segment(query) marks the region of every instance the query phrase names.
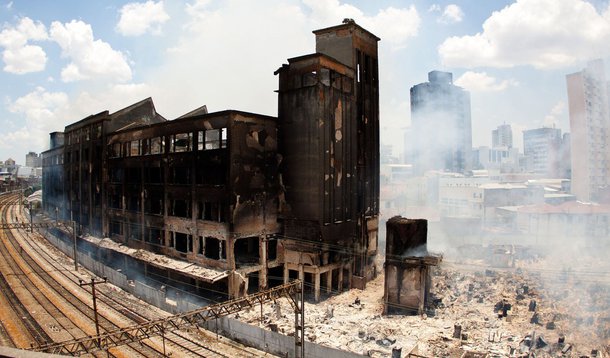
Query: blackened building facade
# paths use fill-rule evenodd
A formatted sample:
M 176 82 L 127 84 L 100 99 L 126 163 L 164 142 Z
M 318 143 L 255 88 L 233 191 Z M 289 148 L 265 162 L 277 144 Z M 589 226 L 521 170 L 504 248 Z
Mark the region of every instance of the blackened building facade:
M 319 299 L 321 284 L 329 292 L 354 286 L 362 288 L 375 273 L 373 260 L 377 251 L 377 235 L 379 188 L 379 132 L 377 38 L 350 20 L 341 25 L 316 31 L 317 53 L 291 59 L 279 69 L 279 118 L 231 110 L 208 114 L 205 106 L 173 120 L 167 120 L 157 113 L 150 98 L 111 114 L 106 111 L 66 126 L 65 131 L 51 134 L 51 149 L 43 153 L 43 205 L 49 216 L 75 220 L 83 232 L 106 237 L 132 248 L 148 250 L 215 270 L 219 273 L 215 279 L 195 284 L 212 285 L 213 289 L 234 297 L 296 277 L 304 278 L 313 288 L 311 292 Z
M 280 76 L 278 119 L 280 152 L 283 157 L 282 183 L 285 189 L 285 205 L 281 205 L 281 216 L 286 237 L 285 252 L 285 277 L 293 273 L 306 278 L 311 275 L 317 295 L 321 285 L 328 291 L 352 285 L 363 288 L 367 280 L 375 276 L 374 258 L 377 252 L 379 184 L 379 125 L 377 37 L 349 20 L 341 25 L 316 31 L 316 53 L 292 59 L 276 72 Z

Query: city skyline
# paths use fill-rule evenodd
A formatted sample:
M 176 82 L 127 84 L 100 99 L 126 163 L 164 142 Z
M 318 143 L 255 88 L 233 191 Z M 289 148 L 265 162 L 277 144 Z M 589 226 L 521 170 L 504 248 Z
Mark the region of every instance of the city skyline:
M 0 131 L 0 152 L 3 159 L 13 158 L 21 165 L 28 151 L 40 152 L 48 148 L 48 132 L 62 130 L 66 124 L 106 109 L 113 111 L 150 96 L 154 99 L 159 113 L 170 119 L 205 104 L 211 112 L 230 108 L 275 116 L 277 79 L 270 75 L 288 59 L 311 48 L 310 31 L 340 22 L 344 18 L 351 18 L 380 36 L 380 110 L 382 143 L 402 147 L 402 132 L 410 123 L 409 88 L 426 80 L 427 73 L 433 70 L 453 72 L 455 83 L 471 93 L 472 107 L 473 147 L 491 144 L 490 131 L 505 122 L 512 125 L 516 147 L 523 149 L 521 130 L 554 125 L 569 132 L 565 75 L 582 69 L 590 58 L 607 58 L 610 52 L 604 44 L 610 39 L 609 6 L 607 1 L 568 0 L 561 2 L 542 0 L 505 1 L 481 4 L 467 2 L 383 1 L 373 3 L 362 1 L 315 1 L 278 0 L 265 2 L 265 6 L 239 1 L 152 1 L 128 4 L 118 1 L 79 4 L 38 2 L 34 7 L 11 1 L 0 1 L 2 68 L 0 75 L 0 115 L 3 125 Z M 598 37 L 589 38 L 590 26 L 599 26 Z M 546 28 L 540 17 L 549 18 L 552 29 Z M 562 28 L 579 28 L 564 36 Z M 529 41 L 522 41 L 525 32 Z M 459 57 L 466 52 L 469 58 Z

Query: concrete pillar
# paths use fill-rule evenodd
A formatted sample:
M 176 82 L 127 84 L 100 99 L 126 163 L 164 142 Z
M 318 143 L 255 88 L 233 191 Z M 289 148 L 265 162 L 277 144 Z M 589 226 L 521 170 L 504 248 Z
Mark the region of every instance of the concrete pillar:
M 426 285 L 427 267 L 423 265 L 420 269 L 420 287 L 419 296 L 420 294 L 419 301 L 418 314 L 422 315 L 425 311 L 425 297 Z
M 228 267 L 229 270 L 235 270 L 236 268 L 234 246 L 235 242 L 235 238 L 231 235 L 227 238 L 226 243 L 226 257 L 225 257 Z M 221 244 L 219 249 L 222 253 L 222 244 Z M 220 252 L 220 256 L 222 256 L 221 254 Z
M 343 291 L 343 265 L 341 265 L 338 270 L 338 291 L 341 292 Z
M 283 272 L 284 284 L 288 283 L 289 277 L 289 270 L 287 264 L 284 264 Z
M 303 282 L 305 281 L 304 270 L 304 266 L 301 264 L 299 264 L 298 269 L 298 278 Z M 305 284 L 304 286 L 306 286 Z M 303 293 L 304 295 L 304 292 Z
M 259 290 L 262 290 L 268 287 L 267 256 L 267 249 L 268 241 L 266 235 L 262 235 L 259 239 L 259 264 L 261 265 L 261 269 L 259 275 Z
M 234 276 L 234 271 L 233 271 L 229 273 L 228 278 L 228 288 L 227 286 L 229 299 L 232 299 L 237 297 L 238 285 L 236 285 L 236 279 Z
M 353 268 L 353 266 L 351 265 L 349 265 L 348 270 L 348 288 L 346 289 L 351 289 L 352 287 Z
M 314 278 L 314 300 L 317 302 L 319 302 L 320 298 L 320 274 L 318 270 L 316 270 L 316 274 L 315 272 L 313 276 Z
M 329 294 L 333 293 L 332 292 L 332 283 L 333 271 L 332 269 L 327 272 L 326 291 Z

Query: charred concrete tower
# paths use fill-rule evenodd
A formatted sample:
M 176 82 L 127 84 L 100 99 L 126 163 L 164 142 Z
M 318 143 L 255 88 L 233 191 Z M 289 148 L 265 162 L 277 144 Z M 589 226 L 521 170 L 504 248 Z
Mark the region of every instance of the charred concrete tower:
M 284 279 L 297 276 L 313 284 L 315 298 L 319 299 L 321 283 L 328 292 L 349 287 L 364 287 L 368 279 L 375 276 L 374 258 L 377 252 L 378 208 L 379 198 L 379 118 L 378 95 L 378 52 L 377 43 L 380 39 L 351 20 L 345 20 L 343 24 L 315 31 L 316 39 L 316 53 L 290 59 L 279 70 L 278 127 L 280 152 L 283 157 L 281 172 L 284 196 L 280 201 L 281 218 L 284 224 L 285 248 L 285 262 Z

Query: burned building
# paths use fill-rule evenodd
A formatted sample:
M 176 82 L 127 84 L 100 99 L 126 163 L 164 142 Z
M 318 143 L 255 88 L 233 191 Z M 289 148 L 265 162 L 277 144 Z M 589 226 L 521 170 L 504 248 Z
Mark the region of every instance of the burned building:
M 328 291 L 352 287 L 364 288 L 367 280 L 375 276 L 374 258 L 377 251 L 379 184 L 379 129 L 377 37 L 347 19 L 342 25 L 315 31 L 317 53 L 291 59 L 276 72 L 280 77 L 278 119 L 280 152 L 283 157 L 281 174 L 285 195 L 280 212 L 285 238 L 285 279 L 292 274 L 313 282 L 315 298 L 319 298 L 321 284 Z
M 291 59 L 279 69 L 279 118 L 231 110 L 209 113 L 204 106 L 173 120 L 167 120 L 158 114 L 150 98 L 114 113 L 102 112 L 67 126 L 63 132 L 51 133 L 51 149 L 43 153 L 43 205 L 50 218 L 74 219 L 81 232 L 109 238 L 128 247 L 147 250 L 217 271 L 214 279 L 193 282 L 234 297 L 296 277 L 302 278 L 312 285 L 315 299 L 319 299 L 321 283 L 329 291 L 362 286 L 375 274 L 373 259 L 376 255 L 379 189 L 379 123 L 377 52 L 377 38 L 350 20 L 341 25 L 316 31 L 317 53 Z
M 74 220 L 80 225 L 86 227 L 88 231 L 98 234 L 102 234 L 105 218 L 104 211 L 106 207 L 103 199 L 106 187 L 104 174 L 106 170 L 107 158 L 107 136 L 123 127 L 149 123 L 163 122 L 167 120 L 155 112 L 153 101 L 149 98 L 111 114 L 107 111 L 92 115 L 65 127 L 64 132 L 51 132 L 51 149 L 41 154 L 43 158 L 43 207 L 51 216 Z
M 427 220 L 421 219 L 409 219 L 397 216 L 387 220 L 386 252 L 384 292 L 384 314 L 399 312 L 423 314 L 428 305 L 431 284 L 430 267 L 438 265 L 442 258 L 438 256 L 429 254 L 427 248 Z

